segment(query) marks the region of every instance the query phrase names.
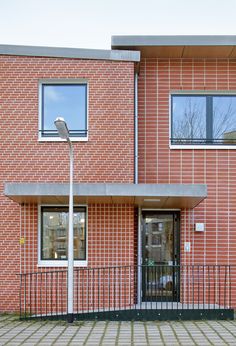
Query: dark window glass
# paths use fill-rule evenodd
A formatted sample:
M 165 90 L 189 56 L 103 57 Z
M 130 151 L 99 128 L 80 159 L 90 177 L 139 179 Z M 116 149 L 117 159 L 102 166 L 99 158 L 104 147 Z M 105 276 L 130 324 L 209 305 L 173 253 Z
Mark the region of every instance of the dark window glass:
M 41 234 L 41 260 L 67 260 L 68 240 L 68 221 L 69 217 L 68 208 L 62 207 L 42 207 L 42 212 L 41 219 L 42 217 Z M 86 260 L 86 208 L 78 207 L 74 209 L 74 259 L 77 260 Z
M 232 95 L 172 95 L 171 104 L 172 114 L 171 144 L 236 144 L 236 96 Z
M 64 118 L 67 124 L 68 128 L 70 132 L 70 136 L 80 136 L 84 137 L 87 136 L 87 84 L 46 84 L 42 85 L 42 86 L 42 136 L 58 136 L 54 123 L 55 119 L 60 116 Z

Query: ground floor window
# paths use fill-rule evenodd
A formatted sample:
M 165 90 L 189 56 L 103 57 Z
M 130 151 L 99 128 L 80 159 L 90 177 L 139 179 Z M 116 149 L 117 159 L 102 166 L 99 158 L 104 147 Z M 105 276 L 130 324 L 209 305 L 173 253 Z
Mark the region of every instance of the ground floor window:
M 61 207 L 41 206 L 41 250 L 40 248 L 41 256 L 41 260 L 54 261 L 58 261 L 67 260 L 68 242 L 68 238 L 69 212 L 68 207 Z M 73 220 L 74 228 L 74 260 L 86 260 L 86 207 L 74 207 L 74 216 Z

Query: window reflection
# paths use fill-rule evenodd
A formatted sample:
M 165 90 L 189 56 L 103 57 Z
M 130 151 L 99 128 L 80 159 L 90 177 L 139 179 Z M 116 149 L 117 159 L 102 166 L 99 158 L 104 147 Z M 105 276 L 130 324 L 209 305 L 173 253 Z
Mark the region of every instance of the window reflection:
M 236 95 L 172 95 L 172 131 L 171 140 L 173 144 L 236 144 Z
M 83 136 L 87 135 L 87 84 L 42 84 L 42 127 L 41 129 L 43 136 L 58 136 L 57 132 L 55 129 L 54 120 L 59 116 L 63 116 L 67 124 L 71 136 Z
M 222 139 L 222 142 L 229 143 L 233 143 L 236 139 L 236 97 L 228 96 L 214 96 L 213 101 L 213 138 Z
M 206 101 L 205 97 L 199 96 L 177 96 L 173 98 L 173 102 L 172 106 L 173 112 L 173 137 L 181 139 L 184 141 L 186 139 L 201 139 L 206 138 Z
M 68 236 L 68 231 L 69 217 L 68 208 L 64 208 L 42 207 L 42 242 L 41 240 L 42 245 L 41 254 L 43 260 L 67 260 Z M 82 260 L 86 259 L 86 208 L 80 208 L 74 208 L 74 260 Z

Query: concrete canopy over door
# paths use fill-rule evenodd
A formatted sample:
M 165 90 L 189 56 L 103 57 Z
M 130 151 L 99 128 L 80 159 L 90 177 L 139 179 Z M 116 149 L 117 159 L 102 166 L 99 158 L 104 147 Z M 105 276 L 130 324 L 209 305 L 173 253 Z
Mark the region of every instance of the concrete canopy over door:
M 81 203 L 118 203 L 116 204 L 125 203 L 132 204 L 136 206 L 159 208 L 193 208 L 198 205 L 201 201 L 207 197 L 207 186 L 204 184 L 104 184 L 100 183 L 86 184 L 74 184 L 74 203 L 80 204 Z M 68 203 L 69 188 L 69 184 L 51 183 L 5 183 L 4 194 L 17 203 L 62 204 Z

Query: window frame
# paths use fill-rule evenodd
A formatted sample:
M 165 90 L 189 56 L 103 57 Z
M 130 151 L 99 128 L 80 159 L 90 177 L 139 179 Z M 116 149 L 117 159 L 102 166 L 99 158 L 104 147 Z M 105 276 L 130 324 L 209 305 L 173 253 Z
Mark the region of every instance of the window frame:
M 69 208 L 69 206 L 68 205 L 56 204 L 41 204 L 39 205 L 38 206 L 38 263 L 37 267 L 67 267 L 68 265 L 68 259 L 66 260 L 50 260 L 46 259 L 46 260 L 42 259 L 42 208 L 46 207 L 47 208 L 55 208 L 60 207 Z M 74 266 L 77 267 L 86 267 L 88 263 L 88 205 L 84 204 L 77 205 L 77 204 L 73 206 L 76 207 L 81 207 L 85 208 L 86 212 L 86 242 L 85 249 L 86 259 L 84 260 L 74 260 Z
M 236 96 L 236 91 L 207 91 L 203 90 L 195 91 L 189 90 L 184 91 L 177 90 L 179 91 L 171 91 L 169 95 L 169 145 L 170 149 L 231 149 L 236 150 L 236 144 L 216 144 L 212 143 L 202 144 L 173 144 L 172 139 L 173 121 L 172 100 L 173 96 L 191 96 L 189 97 L 199 96 L 206 97 L 206 133 L 211 133 L 209 127 L 213 127 L 212 126 L 213 117 L 212 119 L 212 113 L 210 113 L 210 123 L 208 117 L 207 117 L 209 110 L 212 110 L 212 105 L 208 104 L 208 100 L 207 96 L 212 96 L 212 101 L 214 96 L 217 97 L 225 96 L 223 97 Z
M 89 85 L 88 80 L 84 79 L 42 79 L 44 80 L 39 80 L 38 91 L 38 141 L 42 141 L 43 142 L 47 141 L 51 142 L 66 141 L 58 136 L 43 136 L 42 133 L 42 128 L 44 120 L 43 117 L 43 86 L 46 85 L 57 85 L 61 86 L 66 85 L 86 85 L 86 103 L 85 107 L 86 111 L 86 127 L 87 135 L 83 136 L 70 136 L 70 140 L 73 141 L 84 142 L 88 141 L 88 137 L 89 115 L 89 109 L 88 105 L 89 95 Z

